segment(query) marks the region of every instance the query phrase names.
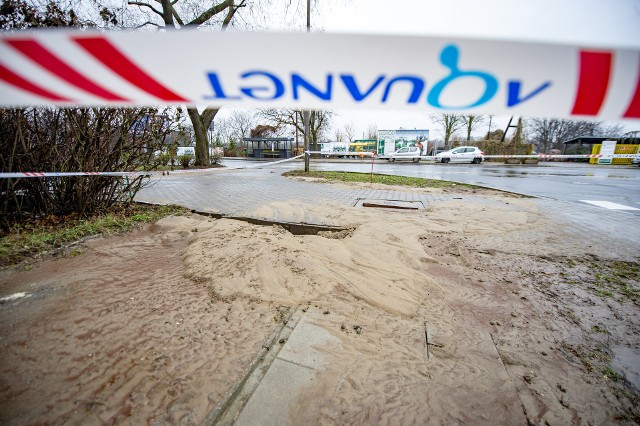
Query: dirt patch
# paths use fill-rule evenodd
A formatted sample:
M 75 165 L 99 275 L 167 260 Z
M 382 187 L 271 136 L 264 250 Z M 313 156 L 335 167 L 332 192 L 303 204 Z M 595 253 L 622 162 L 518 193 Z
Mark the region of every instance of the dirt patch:
M 404 212 L 277 202 L 259 208 L 253 217 L 269 214 L 290 219 L 308 213 L 349 230 L 339 235 L 294 235 L 278 226 L 260 226 L 234 220 L 191 217 L 166 219 L 138 234 L 93 242 L 82 256 L 44 263 L 28 272 L 14 272 L 0 279 L 0 297 L 24 291 L 30 295 L 0 303 L 0 331 L 3 339 L 0 387 L 2 422 L 12 424 L 52 422 L 169 423 L 199 424 L 243 372 L 282 315 L 281 305 L 318 312 L 317 323 L 340 341 L 330 349 L 322 348 L 326 365 L 314 380 L 315 386 L 303 389 L 290 413 L 290 423 L 524 423 L 543 424 L 637 422 L 637 394 L 631 382 L 634 357 L 639 348 L 640 311 L 634 297 L 638 288 L 635 259 L 604 259 L 587 252 L 553 222 L 539 214 L 534 201 L 496 195 L 434 203 L 425 210 Z

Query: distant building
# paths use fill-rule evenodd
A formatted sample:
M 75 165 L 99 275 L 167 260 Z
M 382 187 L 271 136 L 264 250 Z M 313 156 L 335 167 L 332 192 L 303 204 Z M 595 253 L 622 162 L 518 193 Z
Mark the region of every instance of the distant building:
M 379 130 L 378 132 L 377 151 L 379 155 L 387 155 L 401 148 L 408 146 L 416 145 L 417 142 L 422 142 L 425 147 L 425 149 L 429 138 L 429 129 L 415 129 L 413 130 L 401 129 L 395 130 Z
M 583 136 L 574 138 L 564 142 L 562 148 L 562 154 L 566 155 L 583 154 L 592 154 L 593 146 L 601 143 L 606 140 L 615 140 L 617 144 L 626 145 L 640 145 L 640 131 L 634 131 L 621 136 Z

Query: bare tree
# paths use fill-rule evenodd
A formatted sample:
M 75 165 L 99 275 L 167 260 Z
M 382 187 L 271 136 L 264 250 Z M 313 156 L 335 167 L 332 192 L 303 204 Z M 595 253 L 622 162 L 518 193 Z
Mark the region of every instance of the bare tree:
M 377 135 L 378 131 L 377 124 L 373 123 L 370 123 L 368 126 L 366 138 L 371 140 L 376 139 L 377 139 Z
M 205 5 L 200 2 L 196 2 L 173 0 L 157 0 L 153 2 L 142 0 L 130 0 L 126 3 L 140 14 L 139 26 L 151 25 L 156 27 L 175 30 L 184 28 L 191 29 L 202 27 L 215 27 L 224 30 L 229 26 L 238 10 L 246 5 L 246 0 L 226 0 Z M 208 107 L 200 112 L 194 105 L 186 108 L 189 117 L 192 123 L 196 142 L 196 152 L 195 165 L 202 166 L 209 164 L 209 155 L 207 131 L 219 108 Z
M 547 153 L 552 149 L 561 149 L 564 142 L 577 137 L 584 136 L 616 136 L 622 133 L 623 127 L 621 124 L 600 122 L 596 121 L 582 121 L 562 119 L 544 118 L 533 118 L 528 120 L 528 128 L 530 133 L 531 139 L 537 146 L 539 152 Z
M 338 142 L 343 142 L 345 137 L 345 136 L 341 129 L 336 129 L 335 132 L 335 141 Z
M 464 126 L 464 117 L 460 115 L 454 114 L 440 113 L 442 114 L 431 114 L 430 118 L 434 123 L 440 127 L 443 133 L 444 137 L 445 146 L 449 146 L 450 139 L 453 134 Z
M 277 127 L 289 126 L 295 128 L 304 135 L 303 110 L 295 109 L 267 109 L 260 111 L 259 115 L 273 125 Z M 317 143 L 331 127 L 331 121 L 334 114 L 329 111 L 310 111 L 310 139 L 313 144 L 313 150 L 317 152 Z
M 599 127 L 600 135 L 610 137 L 623 135 L 625 128 L 623 124 L 616 122 L 603 122 Z
M 485 121 L 485 117 L 481 115 L 473 115 L 469 114 L 462 117 L 464 126 L 466 130 L 466 140 L 469 141 L 471 140 L 471 133 L 478 128 L 478 126 Z
M 220 117 L 215 119 L 214 133 L 214 137 L 216 141 L 220 141 L 221 145 L 227 146 L 230 142 L 233 137 L 233 129 L 228 118 Z
M 231 137 L 239 141 L 246 137 L 249 137 L 251 130 L 257 125 L 257 120 L 254 112 L 250 110 L 245 110 L 237 109 L 239 110 L 234 110 L 228 119 L 228 125 L 231 131 Z
M 344 133 L 349 143 L 353 142 L 354 137 L 355 135 L 355 131 L 354 126 L 352 122 L 348 123 L 344 126 Z

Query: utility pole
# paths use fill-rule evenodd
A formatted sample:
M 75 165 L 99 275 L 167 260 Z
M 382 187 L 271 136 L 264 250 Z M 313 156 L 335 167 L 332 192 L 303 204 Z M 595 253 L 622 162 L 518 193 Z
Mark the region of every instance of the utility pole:
M 310 172 L 309 163 L 309 157 L 310 135 L 310 113 L 308 110 L 304 110 L 303 113 L 304 135 L 304 148 L 305 152 L 304 157 L 305 168 L 305 172 Z M 307 19 L 306 26 L 307 32 L 310 32 L 310 1 L 312 0 L 307 0 Z
M 489 140 L 491 136 L 491 129 L 492 119 L 493 115 L 488 116 L 490 117 L 489 124 L 489 129 L 487 134 L 487 138 L 485 139 Z
M 298 123 L 297 121 L 298 117 L 296 113 L 295 115 L 295 134 L 296 152 L 295 150 L 296 155 L 298 155 L 299 143 L 299 134 Z

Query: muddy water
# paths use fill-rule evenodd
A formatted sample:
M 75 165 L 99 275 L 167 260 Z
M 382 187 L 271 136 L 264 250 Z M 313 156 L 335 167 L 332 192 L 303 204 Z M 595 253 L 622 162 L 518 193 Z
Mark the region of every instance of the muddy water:
M 82 424 L 115 423 L 134 424 L 199 423 L 222 397 L 225 391 L 241 376 L 274 324 L 269 307 L 240 299 L 224 303 L 212 301 L 205 286 L 184 278 L 184 268 L 181 253 L 196 234 L 193 229 L 207 227 L 206 219 L 185 218 L 172 225 L 160 223 L 133 235 L 93 241 L 81 256 L 45 262 L 28 272 L 5 272 L 0 277 L 0 297 L 19 292 L 28 292 L 28 296 L 0 304 L 0 424 L 32 424 L 49 423 Z

